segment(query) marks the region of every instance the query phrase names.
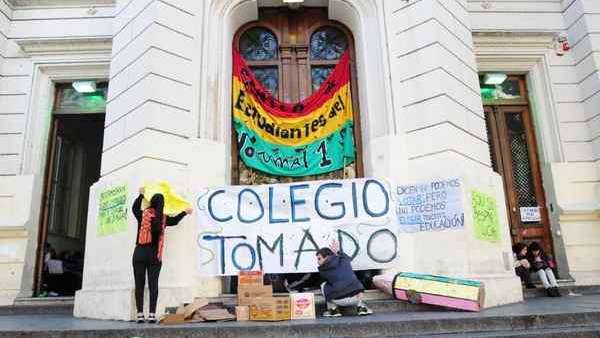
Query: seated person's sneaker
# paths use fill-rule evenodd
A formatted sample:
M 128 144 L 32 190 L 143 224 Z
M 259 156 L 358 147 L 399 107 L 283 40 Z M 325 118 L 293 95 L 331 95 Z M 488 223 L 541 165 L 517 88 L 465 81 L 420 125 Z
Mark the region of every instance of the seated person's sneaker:
M 154 324 L 157 323 L 156 317 L 154 313 L 150 313 L 148 319 L 148 323 Z
M 359 306 L 357 307 L 357 311 L 359 316 L 369 315 L 373 313 L 373 311 L 366 306 L 362 305 L 364 306 Z
M 145 318 L 143 313 L 138 313 L 136 317 L 136 322 L 139 324 L 141 324 L 145 322 Z
M 323 317 L 340 317 L 343 315 L 338 307 L 335 308 L 329 309 L 323 313 Z

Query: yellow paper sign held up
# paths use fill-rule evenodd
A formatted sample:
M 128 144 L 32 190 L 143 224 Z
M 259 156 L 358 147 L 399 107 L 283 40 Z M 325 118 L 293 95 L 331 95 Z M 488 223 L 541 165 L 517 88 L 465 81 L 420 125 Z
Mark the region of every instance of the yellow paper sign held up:
M 144 198 L 148 203 L 155 194 L 159 193 L 163 195 L 165 203 L 164 208 L 164 214 L 171 215 L 175 215 L 183 211 L 188 208 L 191 208 L 191 204 L 186 200 L 175 192 L 169 184 L 168 182 L 164 181 L 157 181 L 159 182 L 147 183 L 144 186 L 144 191 L 145 189 Z

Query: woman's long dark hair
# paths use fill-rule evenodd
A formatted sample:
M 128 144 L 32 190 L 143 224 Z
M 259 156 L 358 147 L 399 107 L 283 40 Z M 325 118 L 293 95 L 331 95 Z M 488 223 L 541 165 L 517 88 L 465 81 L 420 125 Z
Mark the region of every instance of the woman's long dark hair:
M 150 201 L 150 203 L 149 208 L 150 208 L 154 209 L 155 213 L 155 218 L 151 221 L 156 222 L 162 222 L 163 217 L 164 203 L 164 197 L 162 194 L 158 193 L 154 194 Z

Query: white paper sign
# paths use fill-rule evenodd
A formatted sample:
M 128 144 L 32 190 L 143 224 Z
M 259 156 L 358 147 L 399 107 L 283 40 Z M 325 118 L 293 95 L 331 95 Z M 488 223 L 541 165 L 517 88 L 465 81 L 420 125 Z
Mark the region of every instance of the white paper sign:
M 339 241 L 344 252 L 354 258 L 352 264 L 355 270 L 386 268 L 392 266 L 398 252 L 397 227 L 389 183 L 376 179 L 355 179 L 351 180 L 331 180 L 255 186 L 229 186 L 207 190 L 199 193 L 196 202 L 198 209 L 198 233 L 197 242 L 200 272 L 206 275 L 236 275 L 240 270 L 261 269 L 266 273 L 317 272 L 316 252 L 319 248 L 327 246 L 334 239 Z
M 401 232 L 406 232 L 411 233 L 418 232 L 439 231 L 453 229 L 460 229 L 464 228 L 464 210 L 462 202 L 463 188 L 461 180 L 457 178 L 435 181 L 426 183 L 398 186 L 396 190 L 397 202 L 397 214 Z
M 530 222 L 539 222 L 541 221 L 541 217 L 540 208 L 538 207 L 520 207 L 520 211 L 521 221 L 525 223 Z

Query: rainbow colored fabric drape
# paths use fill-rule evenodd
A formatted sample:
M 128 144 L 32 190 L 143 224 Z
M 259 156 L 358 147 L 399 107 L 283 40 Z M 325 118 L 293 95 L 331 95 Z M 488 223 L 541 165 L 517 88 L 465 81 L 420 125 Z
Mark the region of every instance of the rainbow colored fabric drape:
M 241 56 L 238 51 L 234 51 L 232 96 L 233 114 L 233 122 L 237 135 L 239 153 L 246 166 L 277 176 L 297 177 L 322 174 L 340 169 L 356 160 L 353 132 L 353 111 L 350 84 L 350 66 L 348 52 L 344 54 L 333 71 L 316 92 L 309 97 L 297 103 L 292 104 L 282 102 L 272 96 L 256 78 Z

